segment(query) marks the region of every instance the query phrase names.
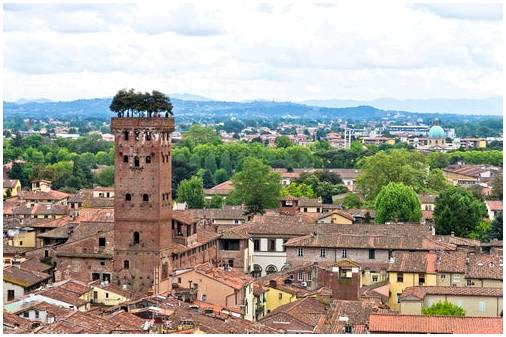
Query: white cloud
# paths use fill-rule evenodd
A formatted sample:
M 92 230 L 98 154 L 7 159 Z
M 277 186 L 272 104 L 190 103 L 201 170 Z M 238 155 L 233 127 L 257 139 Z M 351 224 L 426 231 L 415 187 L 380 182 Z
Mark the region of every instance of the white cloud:
M 6 100 L 28 97 L 66 98 L 110 96 L 119 88 L 132 86 L 144 90 L 158 88 L 167 92 L 187 92 L 222 99 L 251 99 L 258 98 L 292 100 L 332 98 L 367 99 L 386 96 L 400 98 L 454 97 L 485 97 L 501 94 L 502 70 L 501 20 L 462 20 L 436 13 L 433 8 L 391 3 L 364 3 L 316 1 L 312 3 L 295 1 L 257 2 L 208 2 L 171 1 L 169 5 L 152 4 L 116 5 L 5 5 L 4 92 Z M 452 5 L 453 13 L 464 13 L 459 5 Z M 481 13 L 481 17 L 491 17 L 490 11 Z

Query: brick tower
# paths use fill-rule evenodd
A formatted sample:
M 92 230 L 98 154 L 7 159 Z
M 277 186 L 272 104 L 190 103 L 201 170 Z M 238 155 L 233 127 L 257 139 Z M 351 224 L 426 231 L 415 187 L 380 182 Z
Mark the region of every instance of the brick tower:
M 171 168 L 171 154 L 170 135 L 174 130 L 175 123 L 172 117 L 157 117 L 137 118 L 120 117 L 112 119 L 111 129 L 115 137 L 115 187 L 114 258 L 114 272 L 113 281 L 120 285 L 126 285 L 131 289 L 156 293 L 170 290 L 169 272 L 171 268 L 170 251 L 172 240 L 171 225 L 172 221 Z

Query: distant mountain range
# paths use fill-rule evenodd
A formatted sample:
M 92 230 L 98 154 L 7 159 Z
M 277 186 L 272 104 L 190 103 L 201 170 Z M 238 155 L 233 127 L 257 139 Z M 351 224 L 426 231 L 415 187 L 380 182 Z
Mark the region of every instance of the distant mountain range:
M 335 100 L 327 101 L 306 101 L 305 104 L 288 102 L 259 101 L 243 102 L 230 102 L 213 100 L 201 96 L 186 94 L 169 95 L 173 104 L 175 117 L 179 121 L 188 121 L 199 122 L 232 118 L 245 119 L 317 119 L 321 120 L 330 119 L 345 119 L 356 120 L 379 119 L 395 119 L 399 120 L 428 119 L 438 117 L 444 120 L 472 120 L 488 118 L 492 116 L 485 116 L 482 110 L 475 115 L 468 115 L 470 108 L 465 109 L 461 115 L 455 113 L 455 106 L 437 109 L 441 113 L 434 113 L 429 107 L 434 110 L 435 102 L 429 103 L 426 99 L 427 108 L 421 111 L 407 111 L 410 109 L 377 108 L 387 106 L 387 101 L 378 100 L 372 105 L 365 105 L 358 101 Z M 25 118 L 44 118 L 48 117 L 68 119 L 83 118 L 95 118 L 106 120 L 113 115 L 109 108 L 112 98 L 96 98 L 59 102 L 44 100 L 23 100 L 15 102 L 4 102 L 4 116 L 8 118 L 16 115 Z M 409 104 L 409 101 L 390 100 Z M 498 118 L 497 114 L 490 113 L 493 117 Z
M 340 108 L 352 106 L 367 105 L 373 106 L 380 109 L 389 110 L 393 110 L 411 112 L 434 113 L 445 113 L 467 115 L 473 114 L 476 115 L 502 115 L 503 111 L 502 104 L 502 97 L 497 96 L 481 99 L 448 99 L 444 98 L 424 99 L 407 99 L 403 100 L 390 98 L 380 98 L 372 100 L 363 101 L 355 100 L 335 99 L 321 100 L 308 100 L 301 103 L 313 106 Z

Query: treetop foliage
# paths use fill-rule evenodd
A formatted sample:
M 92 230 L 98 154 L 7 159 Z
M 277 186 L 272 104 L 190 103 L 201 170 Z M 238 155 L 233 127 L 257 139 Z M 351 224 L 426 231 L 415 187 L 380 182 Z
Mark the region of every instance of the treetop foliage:
M 129 117 L 133 117 L 136 115 L 143 118 L 145 113 L 149 117 L 158 117 L 163 116 L 168 117 L 173 115 L 172 110 L 173 107 L 168 97 L 164 94 L 158 91 L 154 90 L 150 93 L 147 92 L 143 93 L 134 91 L 134 89 L 121 89 L 114 96 L 110 105 L 110 110 L 117 113 L 118 117 Z

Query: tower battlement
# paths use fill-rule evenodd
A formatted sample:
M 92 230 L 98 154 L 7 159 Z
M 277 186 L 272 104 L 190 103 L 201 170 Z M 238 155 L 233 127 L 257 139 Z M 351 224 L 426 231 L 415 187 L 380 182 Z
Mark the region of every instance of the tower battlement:
M 150 128 L 157 129 L 169 132 L 173 132 L 175 129 L 175 119 L 172 117 L 113 117 L 111 123 L 111 131 L 120 131 L 123 129 L 139 128 L 140 129 L 148 129 Z

